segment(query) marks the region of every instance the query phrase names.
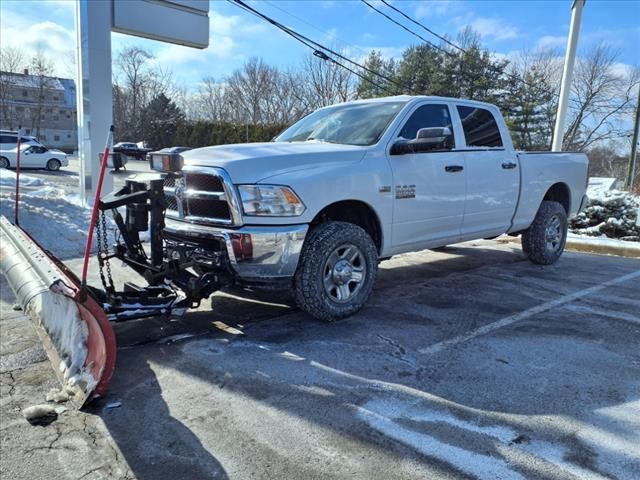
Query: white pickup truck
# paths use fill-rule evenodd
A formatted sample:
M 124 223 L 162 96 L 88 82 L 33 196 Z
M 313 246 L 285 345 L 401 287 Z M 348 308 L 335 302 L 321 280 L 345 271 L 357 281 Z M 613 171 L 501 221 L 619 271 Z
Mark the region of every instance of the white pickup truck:
M 299 306 L 313 316 L 330 321 L 348 316 L 362 308 L 372 291 L 380 261 L 393 255 L 503 234 L 521 235 L 524 254 L 536 264 L 553 264 L 561 255 L 565 245 L 568 219 L 584 207 L 587 178 L 587 157 L 582 153 L 516 152 L 499 109 L 490 104 L 449 98 L 399 96 L 370 100 L 361 100 L 323 108 L 300 120 L 269 143 L 227 145 L 195 149 L 182 154 L 185 164 L 180 175 L 165 179 L 167 206 L 164 234 L 168 251 L 176 247 L 176 259 L 188 244 L 201 260 L 209 255 L 224 255 L 235 283 L 250 288 L 292 288 Z M 202 273 L 207 262 L 200 260 Z

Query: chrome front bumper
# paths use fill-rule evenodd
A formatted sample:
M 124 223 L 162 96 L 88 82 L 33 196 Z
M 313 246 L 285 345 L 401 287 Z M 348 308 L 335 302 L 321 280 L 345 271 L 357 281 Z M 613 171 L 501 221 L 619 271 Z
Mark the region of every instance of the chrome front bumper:
M 230 229 L 189 223 L 165 218 L 165 232 L 196 241 L 216 239 L 225 245 L 228 257 L 232 268 L 240 279 L 249 280 L 292 277 L 295 273 L 303 243 L 308 230 L 308 225 L 268 226 L 247 226 L 236 229 Z

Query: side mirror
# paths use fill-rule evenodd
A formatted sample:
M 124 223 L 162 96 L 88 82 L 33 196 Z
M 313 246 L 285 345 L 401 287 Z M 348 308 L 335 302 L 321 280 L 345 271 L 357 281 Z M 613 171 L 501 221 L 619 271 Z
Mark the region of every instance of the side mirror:
M 400 155 L 410 153 L 424 153 L 434 151 L 450 150 L 453 146 L 453 136 L 451 130 L 447 127 L 431 127 L 418 129 L 416 139 L 410 140 L 400 139 L 392 146 L 390 154 L 394 155 Z

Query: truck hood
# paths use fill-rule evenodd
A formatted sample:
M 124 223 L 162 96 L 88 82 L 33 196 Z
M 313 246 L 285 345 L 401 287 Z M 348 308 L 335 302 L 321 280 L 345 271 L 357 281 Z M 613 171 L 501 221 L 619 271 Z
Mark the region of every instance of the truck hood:
M 225 169 L 234 183 L 255 183 L 272 176 L 288 172 L 309 168 L 320 164 L 325 165 L 332 163 L 359 162 L 368 151 L 369 147 L 335 144 L 317 141 L 305 142 L 276 142 L 224 145 L 195 149 L 182 153 L 185 165 L 217 167 Z

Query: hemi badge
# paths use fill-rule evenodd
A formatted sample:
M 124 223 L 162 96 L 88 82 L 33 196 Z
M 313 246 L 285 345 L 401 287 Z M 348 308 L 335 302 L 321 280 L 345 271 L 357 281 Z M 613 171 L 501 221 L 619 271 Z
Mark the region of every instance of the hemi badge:
M 379 192 L 382 193 L 387 193 L 391 192 L 391 186 L 380 186 L 379 188 Z

